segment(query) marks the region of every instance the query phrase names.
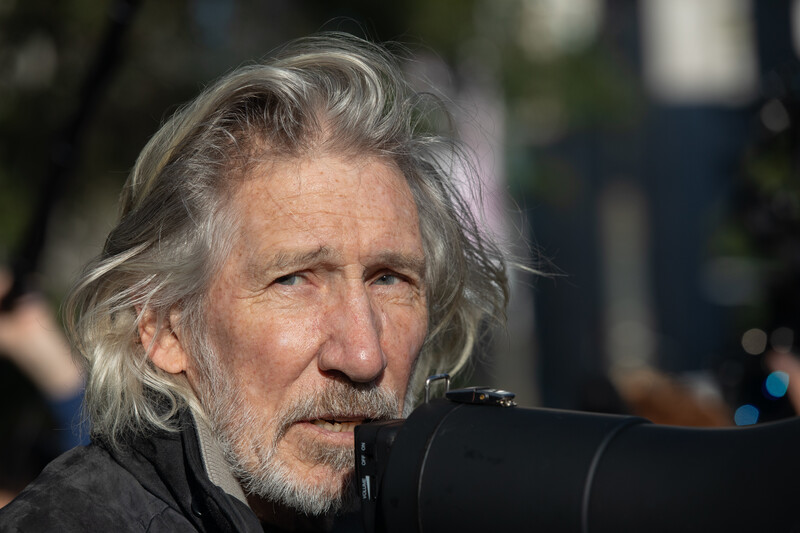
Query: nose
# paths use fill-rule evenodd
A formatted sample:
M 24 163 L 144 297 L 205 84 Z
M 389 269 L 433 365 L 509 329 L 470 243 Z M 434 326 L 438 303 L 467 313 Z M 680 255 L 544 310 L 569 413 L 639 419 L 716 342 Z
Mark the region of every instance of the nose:
M 361 282 L 357 282 L 358 287 L 347 288 L 330 309 L 327 317 L 332 328 L 329 340 L 321 348 L 318 358 L 319 369 L 325 372 L 343 374 L 353 382 L 368 383 L 378 379 L 386 367 L 386 358 L 381 346 L 382 326 L 380 312 L 374 308 L 367 289 Z

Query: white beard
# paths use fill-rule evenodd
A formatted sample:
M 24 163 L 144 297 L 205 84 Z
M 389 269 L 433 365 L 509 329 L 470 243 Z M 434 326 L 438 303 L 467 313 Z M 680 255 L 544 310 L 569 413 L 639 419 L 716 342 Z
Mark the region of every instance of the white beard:
M 307 464 L 324 465 L 329 473 L 323 479 L 305 480 L 287 464 L 279 451 L 279 444 L 294 422 L 338 414 L 342 417 L 356 415 L 373 420 L 398 417 L 400 403 L 395 393 L 370 385 L 361 385 L 332 379 L 318 390 L 309 391 L 301 398 L 292 400 L 268 419 L 248 405 L 240 390 L 221 367 L 215 354 L 207 353 L 196 359 L 209 368 L 200 368 L 199 383 L 194 384 L 202 406 L 234 474 L 247 492 L 313 516 L 352 510 L 358 503 L 353 481 L 354 451 L 350 446 L 337 446 L 314 440 L 303 442 L 296 454 Z

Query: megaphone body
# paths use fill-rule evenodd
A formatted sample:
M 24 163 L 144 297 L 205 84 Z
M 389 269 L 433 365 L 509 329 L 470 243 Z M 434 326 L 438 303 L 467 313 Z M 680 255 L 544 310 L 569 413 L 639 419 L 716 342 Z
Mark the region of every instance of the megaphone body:
M 356 475 L 362 495 L 362 511 L 368 531 L 404 532 L 537 531 L 552 533 L 715 532 L 800 531 L 800 489 L 800 418 L 741 428 L 701 429 L 656 425 L 638 417 L 594 414 L 559 410 L 477 405 L 441 399 L 421 404 L 406 421 L 365 424 L 356 428 Z

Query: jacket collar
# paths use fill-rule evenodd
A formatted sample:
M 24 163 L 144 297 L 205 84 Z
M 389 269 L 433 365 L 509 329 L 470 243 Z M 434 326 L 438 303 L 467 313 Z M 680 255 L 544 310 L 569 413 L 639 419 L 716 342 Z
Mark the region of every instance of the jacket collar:
M 109 452 L 121 466 L 130 472 L 143 487 L 189 520 L 198 531 L 231 532 L 259 532 L 263 531 L 258 519 L 247 503 L 243 492 L 233 476 L 215 439 L 201 418 L 193 416 L 188 409 L 182 409 L 174 418 L 179 430 L 171 432 L 160 431 L 134 436 L 121 449 L 109 448 Z
M 239 483 L 233 475 L 217 439 L 202 416 L 190 411 L 191 416 L 193 420 L 202 460 L 205 471 L 210 481 L 228 494 L 247 505 L 246 497 Z

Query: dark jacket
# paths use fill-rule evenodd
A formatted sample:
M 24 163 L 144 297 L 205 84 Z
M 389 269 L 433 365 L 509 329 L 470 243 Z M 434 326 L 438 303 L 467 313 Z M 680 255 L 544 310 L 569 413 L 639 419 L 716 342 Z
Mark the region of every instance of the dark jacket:
M 247 505 L 243 492 L 230 473 L 220 453 L 203 424 L 196 424 L 191 414 L 185 411 L 180 414 L 181 432 L 159 433 L 132 439 L 120 452 L 98 442 L 69 451 L 48 465 L 37 479 L 11 503 L 0 511 L 0 532 L 20 531 L 29 532 L 57 531 L 62 532 L 107 531 L 114 533 L 131 532 L 261 532 L 262 528 L 256 516 Z

